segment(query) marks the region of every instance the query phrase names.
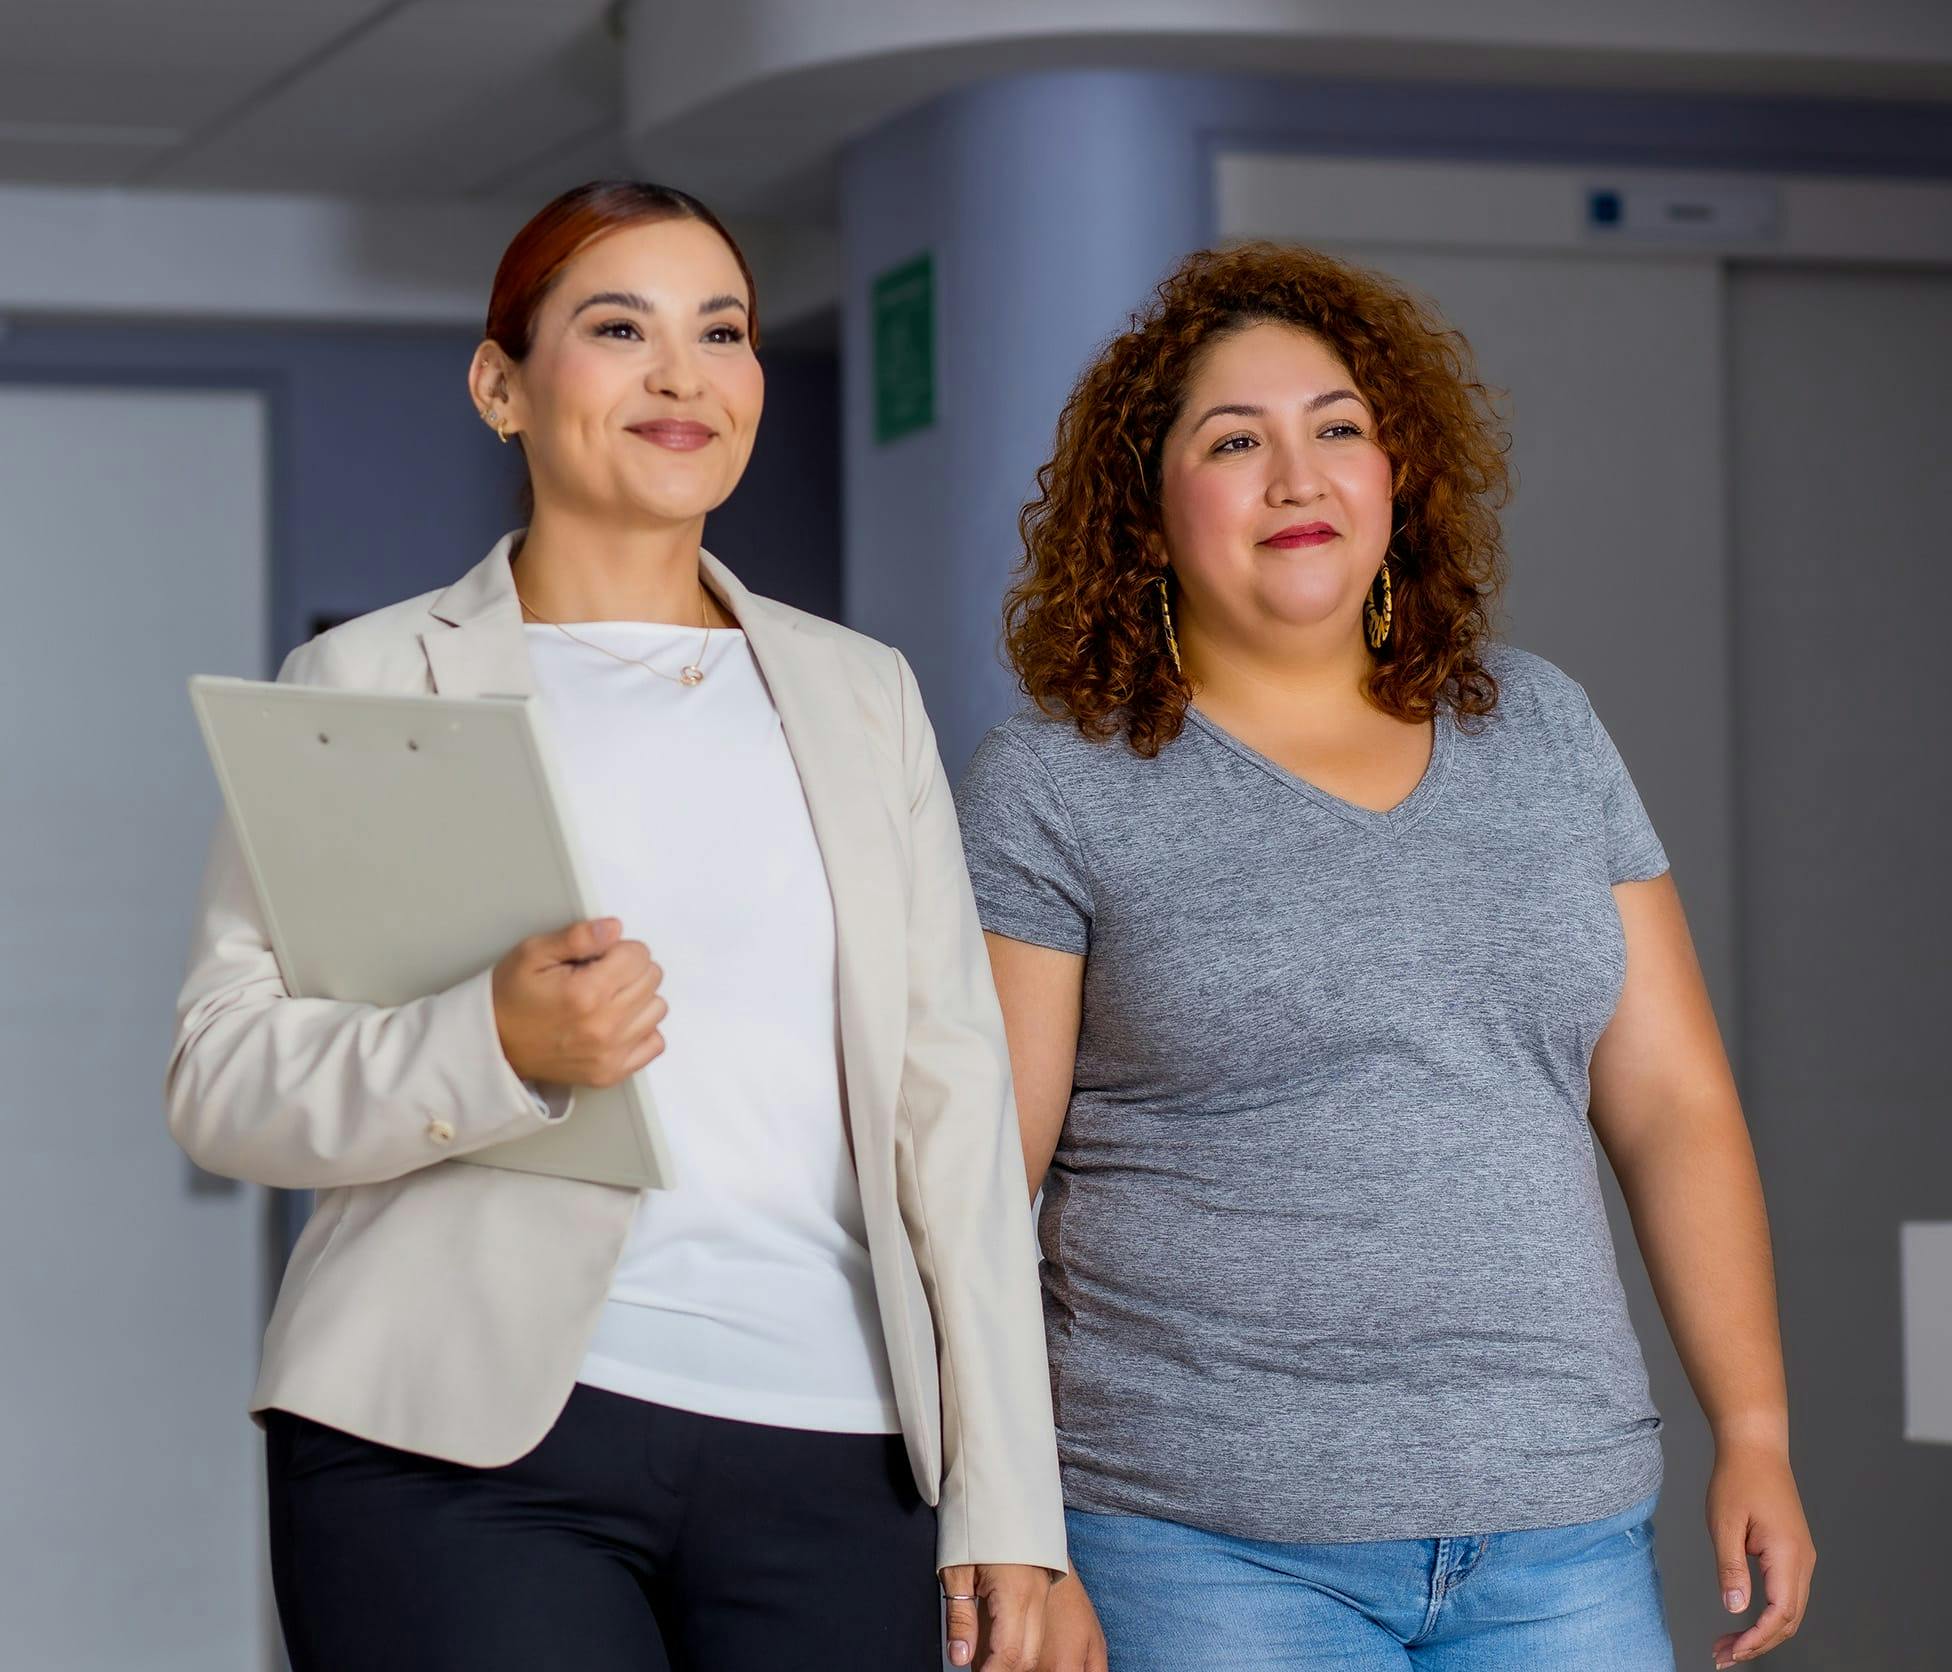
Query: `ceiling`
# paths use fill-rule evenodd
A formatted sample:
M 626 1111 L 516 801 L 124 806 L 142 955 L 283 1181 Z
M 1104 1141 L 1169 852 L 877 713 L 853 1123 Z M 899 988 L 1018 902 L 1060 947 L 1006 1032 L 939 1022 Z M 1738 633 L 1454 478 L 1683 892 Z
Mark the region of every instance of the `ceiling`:
M 608 20 L 612 0 L 0 0 L 0 180 L 51 185 L 276 191 L 360 198 L 544 197 L 588 178 L 633 172 L 623 139 L 621 57 Z
M 0 182 L 77 187 L 144 187 L 314 194 L 370 201 L 505 198 L 535 202 L 591 177 L 637 174 L 681 180 L 732 211 L 818 221 L 831 212 L 832 152 L 852 131 L 961 82 L 1028 66 L 1103 63 L 1291 74 L 1433 76 L 1679 87 L 1706 82 L 1739 89 L 1952 99 L 1952 32 L 1902 21 L 1952 0 L 1865 0 L 1865 30 L 1840 29 L 1828 0 L 1768 0 L 1784 29 L 1801 18 L 1800 41 L 1856 42 L 1860 53 L 1674 55 L 1643 50 L 1596 53 L 1422 38 L 1436 17 L 1473 17 L 1428 0 L 1210 0 L 1207 27 L 1193 27 L 1175 0 L 567 0 L 0 0 Z M 1366 39 L 1328 28 L 1350 8 L 1376 21 Z M 1512 0 L 1473 0 L 1486 17 L 1513 12 Z M 1516 8 L 1542 42 L 1551 32 L 1526 3 Z M 1749 15 L 1762 0 L 1715 0 Z M 1915 50 L 1872 50 L 1887 35 Z M 1692 0 L 1644 0 L 1664 13 Z
M 1714 14 L 1797 53 L 1660 54 L 1647 43 L 1683 37 L 1698 0 L 1641 0 L 1667 21 L 1635 49 L 1600 53 L 1539 45 L 1577 11 L 1535 11 L 1536 0 L 1479 0 L 1455 13 L 1444 0 L 1206 0 L 1204 26 L 1192 26 L 1182 0 L 0 0 L 0 184 L 309 194 L 365 202 L 496 200 L 533 204 L 588 178 L 630 174 L 681 181 L 730 213 L 808 227 L 833 220 L 833 153 L 849 135 L 903 107 L 983 75 L 1088 62 L 1273 74 L 1463 78 L 1565 85 L 1718 86 L 1740 90 L 1952 100 L 1952 29 L 1904 20 L 1939 16 L 1952 0 L 1858 0 L 1863 26 L 1839 22 L 1831 0 L 1713 0 Z M 1495 18 L 1511 41 L 1494 46 L 1425 36 L 1443 19 Z M 1857 56 L 1812 46 L 1854 42 Z

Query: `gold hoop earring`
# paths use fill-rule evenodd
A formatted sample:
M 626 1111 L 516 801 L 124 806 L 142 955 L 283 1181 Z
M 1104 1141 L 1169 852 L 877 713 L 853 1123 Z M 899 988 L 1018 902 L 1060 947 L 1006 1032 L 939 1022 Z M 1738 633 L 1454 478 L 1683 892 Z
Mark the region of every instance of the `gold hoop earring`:
M 479 408 L 480 417 L 494 429 L 500 443 L 506 444 L 509 439 L 508 419 L 504 415 L 487 406 Z
M 1389 562 L 1386 554 L 1379 576 L 1382 583 L 1382 601 L 1380 609 L 1375 605 L 1375 580 L 1364 599 L 1364 616 L 1367 644 L 1373 650 L 1380 650 L 1388 639 L 1392 625 L 1393 601 Z
M 1169 600 L 1169 585 L 1166 577 L 1163 573 L 1155 577 L 1154 583 L 1159 590 L 1161 611 L 1167 645 L 1176 670 L 1184 677 L 1184 670 L 1176 638 Z

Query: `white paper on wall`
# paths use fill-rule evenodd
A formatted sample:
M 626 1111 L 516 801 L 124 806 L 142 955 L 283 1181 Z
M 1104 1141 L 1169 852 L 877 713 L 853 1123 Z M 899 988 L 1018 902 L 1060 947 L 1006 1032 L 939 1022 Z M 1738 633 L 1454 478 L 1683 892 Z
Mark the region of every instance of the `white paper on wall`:
M 1903 1336 L 1905 1388 L 1905 1437 L 1909 1440 L 1952 1444 L 1952 1222 L 1911 1222 L 1901 1225 Z

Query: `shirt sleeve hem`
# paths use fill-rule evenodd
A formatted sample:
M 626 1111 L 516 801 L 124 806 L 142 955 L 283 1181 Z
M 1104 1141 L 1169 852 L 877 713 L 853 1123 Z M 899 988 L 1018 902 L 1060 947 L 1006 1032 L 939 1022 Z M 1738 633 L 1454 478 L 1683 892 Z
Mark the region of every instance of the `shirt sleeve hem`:
M 979 902 L 979 920 L 984 931 L 1017 941 L 1075 955 L 1085 955 L 1088 951 L 1088 937 L 1078 934 L 1069 926 L 1055 926 L 1003 912 L 993 911 Z
M 1670 863 L 1664 851 L 1657 851 L 1651 854 L 1629 862 L 1617 869 L 1610 879 L 1613 884 L 1653 880 L 1671 871 Z

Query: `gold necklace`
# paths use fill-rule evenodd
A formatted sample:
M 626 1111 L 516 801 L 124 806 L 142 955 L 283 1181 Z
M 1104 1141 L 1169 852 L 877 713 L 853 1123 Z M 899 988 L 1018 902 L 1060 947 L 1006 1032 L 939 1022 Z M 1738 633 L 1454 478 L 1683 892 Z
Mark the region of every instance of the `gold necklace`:
M 575 634 L 561 624 L 542 617 L 516 592 L 518 603 L 527 614 L 535 616 L 538 623 L 551 626 L 570 640 L 624 663 L 637 666 L 648 672 L 686 687 L 695 687 L 703 682 L 705 673 L 702 663 L 709 644 L 710 622 L 705 592 L 701 580 L 700 587 L 702 638 L 697 658 L 683 668 L 679 674 L 673 675 L 641 659 L 627 656 Z

